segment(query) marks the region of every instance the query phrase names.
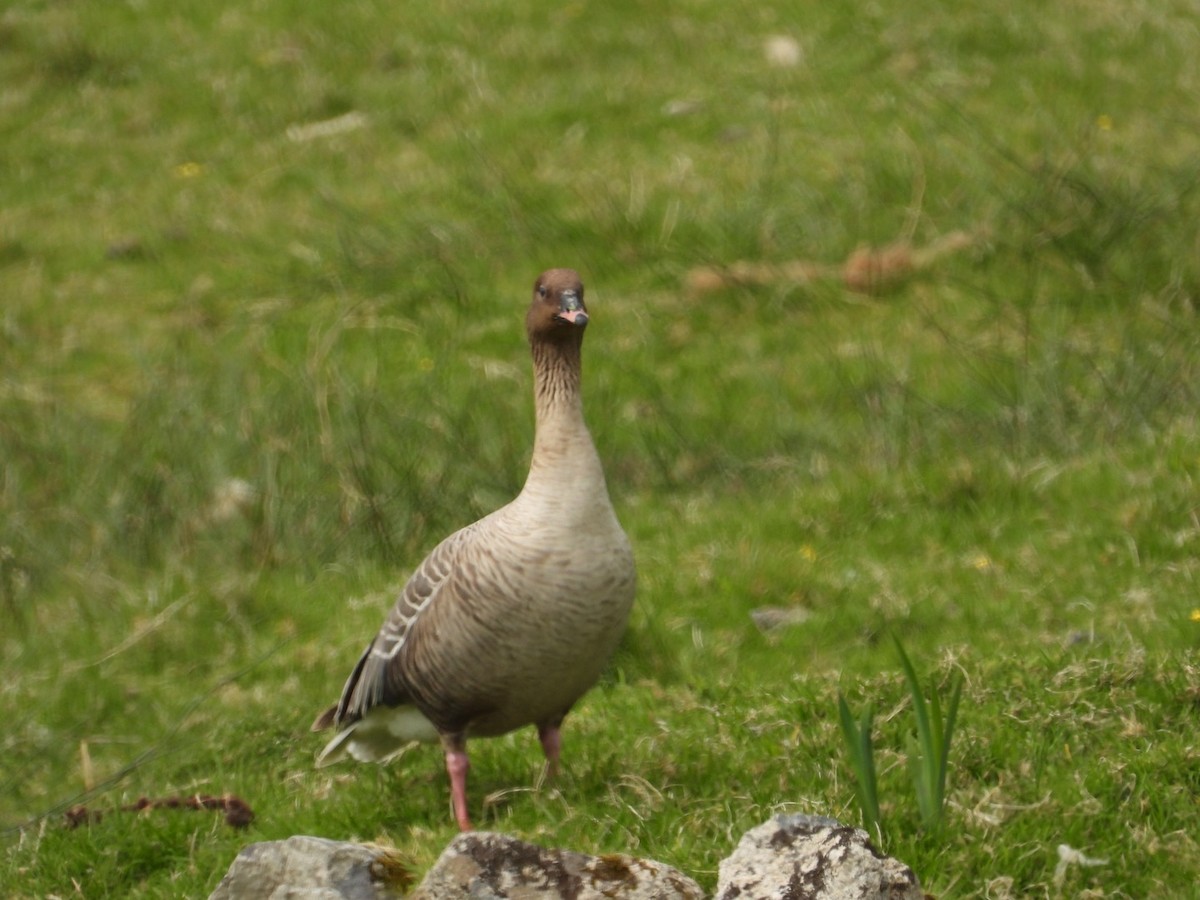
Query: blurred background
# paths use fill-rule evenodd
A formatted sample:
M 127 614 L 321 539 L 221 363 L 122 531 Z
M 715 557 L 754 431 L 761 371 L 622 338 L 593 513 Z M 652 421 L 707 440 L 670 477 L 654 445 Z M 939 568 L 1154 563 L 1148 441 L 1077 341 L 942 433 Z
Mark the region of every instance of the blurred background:
M 1105 667 L 1136 656 L 1167 672 L 1165 731 L 1195 702 L 1198 431 L 1198 40 L 1192 3 L 1020 2 L 991 10 L 931 0 L 903 4 L 543 3 L 70 2 L 9 0 L 0 11 L 0 655 L 0 817 L 30 892 L 53 890 L 52 868 L 78 851 L 89 897 L 210 887 L 233 839 L 193 837 L 190 868 L 169 851 L 130 869 L 148 841 L 133 830 L 105 832 L 110 852 L 28 848 L 43 814 L 153 792 L 258 789 L 282 833 L 307 821 L 399 841 L 413 818 L 443 823 L 435 763 L 422 757 L 431 813 L 363 812 L 385 775 L 359 774 L 360 793 L 333 812 L 310 772 L 309 720 L 336 692 L 406 573 L 441 536 L 512 498 L 524 479 L 533 430 L 529 364 L 521 323 L 533 277 L 552 265 L 581 271 L 593 316 L 584 355 L 586 411 L 642 572 L 636 617 L 602 701 L 626 712 L 629 743 L 643 731 L 639 710 L 685 711 L 718 697 L 747 722 L 773 697 L 809 711 L 817 768 L 761 788 L 813 797 L 813 812 L 850 799 L 833 770 L 832 693 L 839 683 L 897 668 L 886 634 L 898 634 L 927 667 L 1014 670 L 1077 652 Z M 612 840 L 711 865 L 716 838 L 681 838 L 663 809 L 659 827 L 620 820 Z M 978 765 L 979 795 L 1035 757 L 1018 750 Z M 1005 676 L 973 701 L 997 718 L 1025 688 Z M 730 779 L 722 763 L 696 764 L 696 796 Z M 597 722 L 588 739 L 619 769 L 618 741 Z M 586 820 L 604 816 L 600 782 L 576 796 Z M 925 870 L 988 868 L 973 849 Z M 729 815 L 748 824 L 772 801 L 754 796 Z M 744 770 L 746 742 L 735 740 L 726 764 Z M 493 785 L 531 782 L 523 762 Z M 1014 861 L 1018 888 L 1043 876 Z M 1173 863 L 1196 871 L 1195 843 Z M 1172 766 L 1195 757 L 1174 745 Z

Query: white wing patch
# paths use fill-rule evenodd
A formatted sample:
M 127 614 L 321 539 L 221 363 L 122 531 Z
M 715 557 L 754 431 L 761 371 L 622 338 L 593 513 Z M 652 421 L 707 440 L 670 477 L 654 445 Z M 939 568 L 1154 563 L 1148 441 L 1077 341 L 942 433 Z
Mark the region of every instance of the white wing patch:
M 370 710 L 360 719 L 338 733 L 326 746 L 317 758 L 317 766 L 322 767 L 337 762 L 348 755 L 359 762 L 387 763 L 401 755 L 417 743 L 436 742 L 439 736 L 431 722 L 412 706 L 387 707 L 381 706 Z

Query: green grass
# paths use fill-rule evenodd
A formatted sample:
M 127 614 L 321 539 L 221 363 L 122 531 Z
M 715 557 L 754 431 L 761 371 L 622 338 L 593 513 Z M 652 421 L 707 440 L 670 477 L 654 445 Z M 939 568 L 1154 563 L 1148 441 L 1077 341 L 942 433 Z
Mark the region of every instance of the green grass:
M 634 623 L 609 677 L 567 721 L 562 781 L 535 791 L 540 759 L 531 733 L 473 745 L 472 813 L 478 825 L 591 852 L 626 850 L 674 863 L 709 886 L 740 833 L 781 809 L 858 819 L 837 702 L 876 710 L 878 795 L 893 851 L 940 897 L 1181 895 L 1200 881 L 1198 818 L 1200 455 L 1198 43 L 1187 3 L 1017 4 L 977 10 L 930 2 L 860 6 L 684 2 L 649 15 L 632 4 L 343 4 L 61 3 L 18 0 L 0 11 L 0 708 L 0 895 L 206 896 L 243 843 L 304 833 L 392 842 L 421 870 L 453 835 L 440 754 L 426 748 L 390 768 L 313 769 L 312 715 L 333 698 L 400 580 L 441 535 L 508 500 L 524 478 L 532 425 L 528 359 L 519 324 L 533 276 L 553 264 L 582 270 L 594 318 L 585 353 L 587 413 L 642 575 Z M 834 280 L 688 293 L 689 269 L 738 261 L 841 263 L 861 244 L 928 243 L 960 229 L 977 238 L 883 298 L 852 295 Z M 963 672 L 942 831 L 923 833 L 902 753 L 912 714 L 892 636 L 942 689 Z M 62 828 L 62 811 L 190 792 L 239 794 L 256 810 L 255 825 L 236 833 L 209 812 L 112 813 L 85 829 Z M 762 634 L 749 615 L 764 605 L 803 608 L 803 623 Z M 799 67 L 768 65 L 761 44 L 774 33 L 800 42 Z M 300 141 L 294 128 L 352 113 L 363 127 Z M 1053 875 L 1062 842 L 1108 864 Z

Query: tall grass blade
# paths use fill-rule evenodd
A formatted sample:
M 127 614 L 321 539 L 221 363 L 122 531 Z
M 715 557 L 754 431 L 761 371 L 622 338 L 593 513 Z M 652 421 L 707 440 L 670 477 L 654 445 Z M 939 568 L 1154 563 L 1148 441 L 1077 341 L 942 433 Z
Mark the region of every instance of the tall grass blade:
M 931 683 L 927 702 L 914 666 L 899 640 L 894 639 L 911 696 L 916 722 L 916 739 L 910 735 L 908 742 L 908 767 L 916 795 L 921 819 L 926 828 L 935 830 L 941 823 L 944 810 L 945 789 L 949 764 L 949 754 L 962 686 L 961 672 L 956 672 L 951 681 L 951 692 L 944 720 L 937 687 Z
M 838 702 L 840 724 L 850 758 L 851 765 L 856 781 L 856 794 L 864 827 L 882 840 L 882 828 L 878 797 L 877 778 L 873 752 L 872 733 L 874 713 L 873 705 L 868 705 L 859 722 L 855 721 L 844 696 L 839 691 Z

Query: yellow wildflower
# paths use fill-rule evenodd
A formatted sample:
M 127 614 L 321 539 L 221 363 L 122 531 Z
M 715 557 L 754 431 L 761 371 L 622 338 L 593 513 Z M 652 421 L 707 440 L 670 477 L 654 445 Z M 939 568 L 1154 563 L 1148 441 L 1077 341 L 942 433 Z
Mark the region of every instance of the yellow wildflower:
M 174 168 L 173 173 L 177 178 L 186 179 L 192 179 L 198 177 L 203 174 L 204 168 L 202 164 L 193 161 L 189 161 L 179 164 Z

